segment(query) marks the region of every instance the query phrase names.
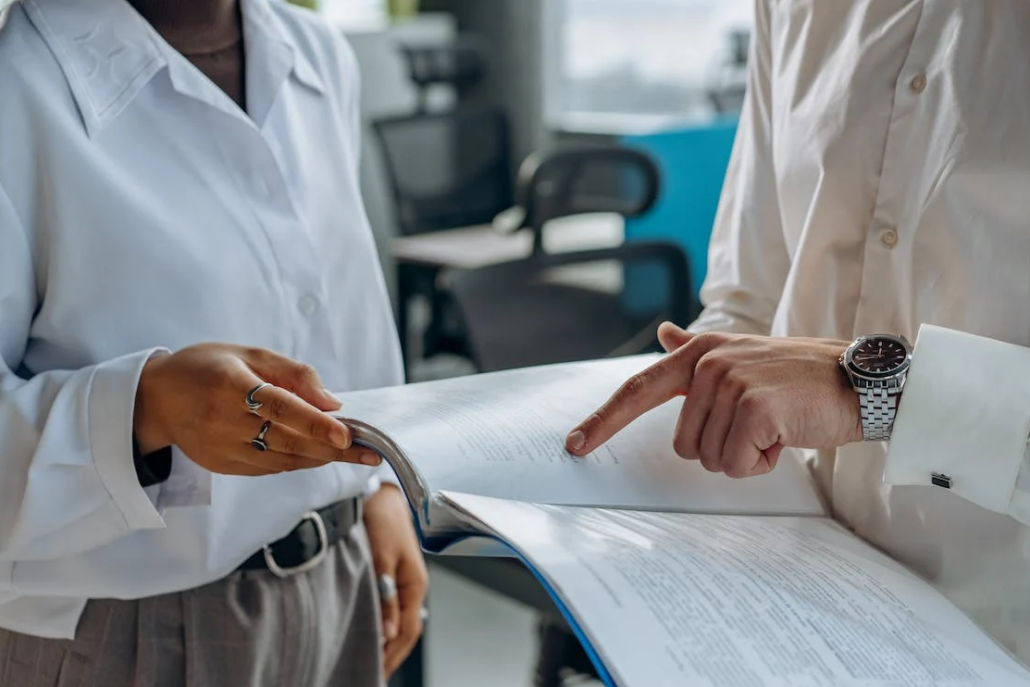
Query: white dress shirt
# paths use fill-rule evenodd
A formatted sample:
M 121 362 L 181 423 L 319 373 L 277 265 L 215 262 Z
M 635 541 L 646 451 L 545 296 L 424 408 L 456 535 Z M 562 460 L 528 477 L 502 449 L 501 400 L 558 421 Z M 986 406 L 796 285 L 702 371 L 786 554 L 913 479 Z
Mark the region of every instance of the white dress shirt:
M 358 189 L 358 75 L 354 57 L 342 40 L 304 11 L 264 0 L 243 1 L 248 115 L 160 37 L 124 0 L 25 0 L 12 6 L 0 37 L 0 619 L 0 627 L 41 635 L 70 638 L 87 598 L 135 598 L 194 587 L 224 576 L 264 544 L 285 535 L 306 511 L 364 491 L 376 480 L 374 470 L 344 465 L 261 478 L 213 476 L 176 452 L 169 482 L 144 490 L 138 484 L 130 452 L 135 391 L 140 370 L 152 352 L 212 340 L 265 347 L 315 366 L 332 390 L 358 389 L 402 383 L 402 369 L 390 305 Z
M 1030 416 L 1030 239 L 1030 4 L 1023 0 L 855 0 L 758 0 L 748 93 L 711 246 L 709 274 L 702 295 L 707 309 L 691 329 L 851 339 L 865 333 L 898 333 L 918 342 L 891 444 L 862 444 L 808 456 L 838 518 L 931 581 L 1005 646 L 1030 664 L 1030 466 L 1026 458 Z M 929 486 L 933 471 L 952 476 L 953 490 Z

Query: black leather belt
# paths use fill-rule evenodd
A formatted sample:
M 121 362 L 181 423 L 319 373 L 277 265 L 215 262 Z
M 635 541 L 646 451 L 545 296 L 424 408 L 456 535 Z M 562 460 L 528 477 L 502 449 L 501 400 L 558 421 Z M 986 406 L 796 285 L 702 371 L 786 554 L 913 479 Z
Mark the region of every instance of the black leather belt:
M 280 577 L 285 577 L 310 570 L 322 562 L 333 545 L 346 536 L 355 525 L 363 520 L 363 499 L 359 497 L 341 501 L 319 510 L 306 513 L 301 521 L 288 535 L 257 552 L 239 566 L 238 570 L 267 570 Z

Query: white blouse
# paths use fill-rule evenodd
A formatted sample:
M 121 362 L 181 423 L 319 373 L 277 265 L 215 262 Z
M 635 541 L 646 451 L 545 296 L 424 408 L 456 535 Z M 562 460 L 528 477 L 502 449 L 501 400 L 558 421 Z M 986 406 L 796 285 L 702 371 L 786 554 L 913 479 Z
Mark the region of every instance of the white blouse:
M 123 0 L 25 0 L 12 6 L 0 37 L 0 551 L 0 626 L 25 633 L 71 638 L 87 597 L 133 598 L 190 588 L 221 578 L 264 544 L 286 534 L 306 511 L 364 491 L 375 474 L 370 469 L 344 465 L 260 478 L 212 476 L 176 452 L 169 482 L 143 490 L 133 468 L 130 442 L 135 391 L 141 368 L 152 352 L 210 340 L 266 347 L 316 367 L 328 388 L 344 390 L 400 384 L 403 380 L 396 329 L 358 187 L 358 75 L 355 60 L 344 42 L 305 11 L 264 0 L 243 0 L 249 116 L 171 47 Z

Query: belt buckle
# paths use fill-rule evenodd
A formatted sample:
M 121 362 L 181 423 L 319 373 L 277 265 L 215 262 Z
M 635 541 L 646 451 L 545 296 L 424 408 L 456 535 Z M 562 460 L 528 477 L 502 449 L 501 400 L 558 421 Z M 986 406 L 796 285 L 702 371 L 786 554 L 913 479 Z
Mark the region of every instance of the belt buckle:
M 266 565 L 269 571 L 279 578 L 285 578 L 305 572 L 318 566 L 327 556 L 329 547 L 327 531 L 321 515 L 316 511 L 310 511 L 304 514 L 302 521 L 309 520 L 314 524 L 318 535 L 320 548 L 316 554 L 300 565 L 292 567 L 282 567 L 275 561 L 273 552 L 268 544 L 263 547 L 263 552 Z

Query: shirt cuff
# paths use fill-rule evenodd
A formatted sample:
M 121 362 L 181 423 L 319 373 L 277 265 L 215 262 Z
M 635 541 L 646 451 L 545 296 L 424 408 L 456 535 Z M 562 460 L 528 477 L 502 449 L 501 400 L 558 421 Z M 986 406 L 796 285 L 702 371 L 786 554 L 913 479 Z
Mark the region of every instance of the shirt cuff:
M 934 473 L 946 476 L 953 492 L 989 510 L 1002 513 L 1009 512 L 1030 432 L 1030 349 L 956 331 L 925 325 L 920 330 L 913 356 L 913 361 L 901 399 L 884 473 L 884 482 L 894 485 L 930 485 Z
M 136 391 L 144 366 L 160 349 L 126 356 L 98 365 L 91 381 L 88 403 L 90 447 L 95 468 L 103 483 L 122 516 L 129 531 L 164 528 L 165 523 L 138 479 L 133 460 L 133 421 Z
M 363 493 L 366 498 L 378 492 L 383 485 L 393 485 L 402 490 L 399 480 L 390 466 L 384 461 L 375 472 L 369 480 Z

